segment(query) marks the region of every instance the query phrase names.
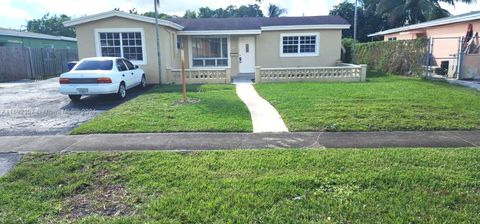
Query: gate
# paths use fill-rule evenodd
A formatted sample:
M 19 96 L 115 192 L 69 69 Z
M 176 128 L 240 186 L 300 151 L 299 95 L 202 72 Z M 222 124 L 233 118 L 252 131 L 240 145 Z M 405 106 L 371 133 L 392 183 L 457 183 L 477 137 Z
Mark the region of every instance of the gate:
M 426 77 L 435 77 L 458 78 L 461 73 L 461 63 L 463 54 L 461 49 L 465 37 L 436 37 L 434 38 L 429 38 L 429 43 L 427 49 L 426 66 Z

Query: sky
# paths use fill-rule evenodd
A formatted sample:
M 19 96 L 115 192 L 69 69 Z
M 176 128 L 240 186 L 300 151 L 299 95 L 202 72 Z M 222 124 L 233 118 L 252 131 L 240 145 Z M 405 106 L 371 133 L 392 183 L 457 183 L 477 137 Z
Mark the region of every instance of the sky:
M 46 13 L 55 14 L 65 14 L 74 17 L 79 17 L 111 10 L 115 8 L 119 8 L 125 12 L 132 8 L 136 8 L 138 12 L 152 11 L 153 0 L 0 0 L 0 27 L 18 29 L 24 29 L 28 20 L 40 18 Z M 287 16 L 295 16 L 326 15 L 333 6 L 344 0 L 264 0 L 261 6 L 265 13 L 269 3 L 274 3 L 288 10 Z M 256 0 L 160 0 L 160 12 L 175 15 L 182 16 L 187 9 L 194 10 L 206 6 L 213 8 L 225 7 L 231 5 L 254 4 Z M 444 4 L 441 5 L 455 15 L 480 10 L 480 0 L 478 3 L 467 5 L 459 2 L 455 7 Z

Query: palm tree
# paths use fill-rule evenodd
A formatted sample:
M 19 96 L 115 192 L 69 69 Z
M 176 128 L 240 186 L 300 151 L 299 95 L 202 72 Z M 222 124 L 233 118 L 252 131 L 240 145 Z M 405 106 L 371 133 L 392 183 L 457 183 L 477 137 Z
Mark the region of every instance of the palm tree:
M 410 24 L 414 24 L 431 20 L 446 17 L 452 15 L 446 10 L 442 8 L 438 2 L 444 2 L 453 5 L 457 2 L 472 3 L 476 2 L 476 0 L 363 0 L 365 7 L 374 7 L 378 15 L 379 15 L 385 18 L 391 26 L 395 27 Z
M 280 8 L 280 6 L 273 4 L 270 3 L 268 9 L 268 16 L 271 17 L 279 17 L 284 14 L 287 13 L 287 9 L 283 8 Z

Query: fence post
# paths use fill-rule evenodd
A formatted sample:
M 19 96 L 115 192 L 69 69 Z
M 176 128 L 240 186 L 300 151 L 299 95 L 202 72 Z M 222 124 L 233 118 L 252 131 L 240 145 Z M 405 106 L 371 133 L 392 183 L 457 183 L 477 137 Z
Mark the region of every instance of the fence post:
M 255 83 L 261 83 L 261 68 L 260 66 L 256 66 L 255 73 Z
M 367 65 L 366 64 L 362 64 L 360 65 L 361 69 L 361 73 L 360 80 L 362 82 L 366 81 L 367 67 Z
M 457 58 L 457 74 L 456 79 L 459 80 L 460 80 L 463 72 L 463 60 L 465 53 L 463 50 L 463 45 L 462 45 L 464 41 L 464 37 L 460 37 L 459 40 L 459 46 Z

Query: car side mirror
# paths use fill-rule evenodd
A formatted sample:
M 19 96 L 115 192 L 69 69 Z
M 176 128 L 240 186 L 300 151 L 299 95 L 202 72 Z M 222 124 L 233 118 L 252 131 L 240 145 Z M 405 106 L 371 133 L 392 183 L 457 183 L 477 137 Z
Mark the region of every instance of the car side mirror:
M 135 65 L 134 68 L 137 69 L 140 67 L 137 65 Z

